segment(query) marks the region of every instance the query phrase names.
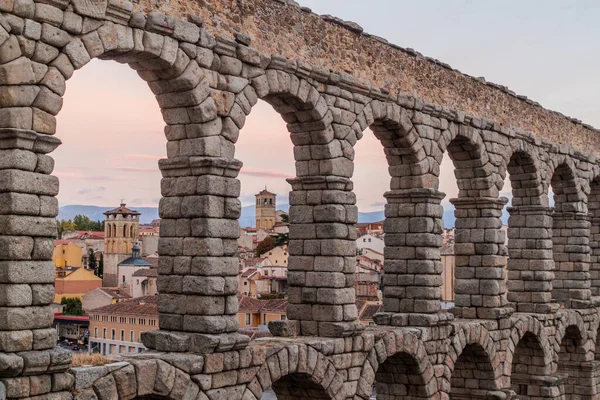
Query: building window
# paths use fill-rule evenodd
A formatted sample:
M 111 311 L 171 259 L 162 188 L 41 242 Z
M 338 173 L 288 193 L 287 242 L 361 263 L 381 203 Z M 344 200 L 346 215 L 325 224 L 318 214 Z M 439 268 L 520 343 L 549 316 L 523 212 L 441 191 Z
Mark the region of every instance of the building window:
M 103 339 L 107 339 L 106 338 L 107 329 L 105 327 L 103 330 Z
M 142 325 L 146 325 L 146 320 L 144 319 L 139 319 L 139 324 Z
M 267 325 L 267 318 L 266 314 L 263 314 L 263 325 Z
M 130 333 L 130 342 L 134 342 L 135 340 L 135 335 L 133 330 L 131 330 Z
M 247 281 L 244 281 L 244 282 L 245 287 L 248 283 Z
M 264 272 L 265 277 L 266 276 L 268 276 L 268 272 L 266 269 Z
M 120 337 L 121 339 L 119 340 L 124 341 L 124 330 L 121 330 L 120 333 Z
M 371 238 L 368 238 L 368 242 L 371 242 Z
M 114 340 L 115 340 L 115 338 L 116 334 L 115 329 L 111 329 L 111 339 Z
M 287 319 L 285 315 L 281 315 L 280 319 L 283 321 L 285 321 Z
M 247 313 L 246 314 L 246 325 L 250 325 L 251 323 L 251 314 Z
M 94 329 L 94 337 L 97 338 L 98 336 L 98 329 L 96 326 Z

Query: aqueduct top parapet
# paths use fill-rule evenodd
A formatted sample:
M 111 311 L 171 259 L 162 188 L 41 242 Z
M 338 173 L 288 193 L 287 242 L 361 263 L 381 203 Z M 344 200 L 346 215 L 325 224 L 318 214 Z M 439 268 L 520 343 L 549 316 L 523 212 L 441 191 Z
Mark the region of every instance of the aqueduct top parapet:
M 327 15 L 320 16 L 290 0 L 244 0 L 234 1 L 208 0 L 200 2 L 190 2 L 183 0 L 157 2 L 150 0 L 139 0 L 134 2 L 134 10 L 149 12 L 157 11 L 184 19 L 190 14 L 202 16 L 207 29 L 215 35 L 224 35 L 231 38 L 235 31 L 252 37 L 252 45 L 265 55 L 278 54 L 314 67 L 321 67 L 320 78 L 343 82 L 348 77 L 355 78 L 357 86 L 363 90 L 375 89 L 371 94 L 385 95 L 385 90 L 396 95 L 399 91 L 421 99 L 482 118 L 486 118 L 507 126 L 511 125 L 555 143 L 569 143 L 579 150 L 588 151 L 599 148 L 600 138 L 596 129 L 576 119 L 542 108 L 539 104 L 500 85 L 487 81 L 483 78 L 469 76 L 440 61 L 423 55 L 413 49 L 400 47 L 382 38 L 366 33 L 358 24 Z M 329 70 L 336 75 L 329 78 Z

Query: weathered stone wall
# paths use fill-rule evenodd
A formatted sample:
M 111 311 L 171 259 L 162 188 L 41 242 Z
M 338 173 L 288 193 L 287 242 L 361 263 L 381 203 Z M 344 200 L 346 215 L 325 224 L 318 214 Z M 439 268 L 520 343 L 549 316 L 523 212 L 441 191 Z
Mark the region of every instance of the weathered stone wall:
M 232 38 L 235 31 L 252 36 L 254 47 L 264 54 L 281 54 L 288 58 L 340 74 L 347 74 L 361 81 L 367 90 L 372 86 L 377 89 L 385 89 L 394 94 L 400 91 L 431 102 L 469 113 L 478 117 L 491 119 L 506 126 L 512 125 L 556 143 L 568 143 L 580 150 L 598 152 L 600 141 L 598 131 L 577 121 L 541 107 L 533 101 L 521 96 L 500 85 L 487 82 L 483 79 L 466 75 L 439 61 L 424 56 L 410 48 L 410 43 L 401 43 L 405 48 L 389 43 L 384 39 L 364 33 L 358 24 L 345 22 L 330 16 L 320 16 L 298 6 L 293 1 L 263 0 L 204 0 L 194 1 L 178 0 L 135 0 L 134 9 L 146 12 L 157 11 L 184 19 L 190 14 L 202 16 L 208 30 L 214 34 Z

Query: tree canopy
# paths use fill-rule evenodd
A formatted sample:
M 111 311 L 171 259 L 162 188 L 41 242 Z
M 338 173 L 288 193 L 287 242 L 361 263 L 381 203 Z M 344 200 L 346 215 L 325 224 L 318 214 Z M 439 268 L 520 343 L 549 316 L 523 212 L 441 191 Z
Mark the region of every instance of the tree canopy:
M 256 252 L 256 256 L 259 257 L 263 254 L 276 247 L 276 239 L 273 237 L 269 236 L 257 244 Z
M 58 237 L 61 238 L 64 232 L 73 231 L 104 231 L 104 221 L 93 221 L 88 217 L 80 214 L 75 216 L 73 220 L 63 220 L 57 221 Z
M 81 300 L 77 298 L 65 297 L 61 297 L 61 305 L 65 305 L 65 308 L 63 314 L 66 315 L 76 316 L 80 316 L 84 314 Z

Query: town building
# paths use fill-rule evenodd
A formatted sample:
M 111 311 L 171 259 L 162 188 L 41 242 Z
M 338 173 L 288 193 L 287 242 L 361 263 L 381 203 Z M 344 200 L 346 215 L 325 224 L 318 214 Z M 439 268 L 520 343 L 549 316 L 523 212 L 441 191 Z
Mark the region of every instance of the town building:
M 277 221 L 276 208 L 276 194 L 268 191 L 265 186 L 266 189 L 255 195 L 256 199 L 256 228 L 259 229 L 272 230 L 274 225 Z
M 373 250 L 383 255 L 383 253 L 385 246 L 384 240 L 371 234 L 365 234 L 356 239 L 356 243 L 357 249 L 361 249 L 368 248 Z
M 441 303 L 443 308 L 448 309 L 454 307 L 455 295 L 455 262 L 454 245 L 453 241 L 441 246 L 440 252 L 442 267 L 442 283 L 441 288 L 442 294 Z
M 240 235 L 237 240 L 238 246 L 243 248 L 253 250 L 256 246 L 255 242 L 256 232 L 256 228 L 240 228 Z
M 139 233 L 139 219 L 140 213 L 134 210 L 127 208 L 125 203 L 121 203 L 119 207 L 104 213 L 105 217 L 105 243 L 103 279 L 104 286 L 111 287 L 118 286 L 119 279 L 118 272 L 118 267 L 119 263 L 130 257 L 133 248 L 138 239 Z
M 157 286 L 158 270 L 155 268 L 145 268 L 143 269 L 139 269 L 134 272 L 132 276 L 130 285 L 131 291 L 131 296 L 135 298 L 140 297 L 157 294 Z
M 72 315 L 65 315 L 61 313 L 54 313 L 54 327 L 57 333 L 59 340 L 63 340 L 67 339 L 80 344 L 86 344 L 89 336 L 89 316 L 87 315 L 76 316 Z
M 357 259 L 354 283 L 356 298 L 374 300 L 381 300 L 380 288 L 382 265 L 364 256 L 358 256 Z
M 120 288 L 116 287 L 111 288 L 105 287 L 97 288 L 87 293 L 82 296 L 82 307 L 85 312 L 119 302 L 128 300 L 132 298 L 131 296 Z
M 55 240 L 52 260 L 56 268 L 77 267 L 82 267 L 83 248 L 80 246 L 68 240 Z
M 111 354 L 136 353 L 144 351 L 146 347 L 141 343 L 140 334 L 145 331 L 158 329 L 158 319 L 157 296 L 145 296 L 105 306 L 89 311 L 89 344 L 88 348 L 90 353 L 100 353 L 104 355 Z
M 120 262 L 117 267 L 118 283 L 118 287 L 122 288 L 127 293 L 133 297 L 138 297 L 134 295 L 134 287 L 137 285 L 136 293 L 140 293 L 148 289 L 148 287 L 142 288 L 140 282 L 140 277 L 134 278 L 134 274 L 138 271 L 151 268 L 153 265 L 141 257 L 141 248 L 137 242 L 132 248 L 131 256 Z M 149 281 L 147 281 L 145 285 L 149 285 Z M 156 288 L 156 284 L 154 284 L 154 288 Z
M 56 270 L 54 303 L 60 303 L 62 298 L 76 298 L 81 300 L 85 294 L 95 289 L 102 287 L 102 279 L 95 275 L 93 271 L 80 267 L 69 267 L 65 268 L 57 268 Z
M 258 328 L 266 331 L 269 322 L 274 321 L 286 320 L 286 313 L 285 311 L 288 303 L 287 299 L 281 299 L 261 300 L 245 296 L 238 296 L 239 307 L 237 315 L 241 329 L 248 328 Z
M 141 243 L 141 255 L 150 255 L 158 253 L 159 227 L 139 227 L 139 240 Z
M 268 259 L 271 265 L 286 266 L 287 268 L 289 256 L 288 251 L 288 245 L 282 245 L 272 249 L 265 253 L 261 256 Z
M 378 237 L 383 235 L 384 231 L 383 229 L 384 221 L 378 221 L 380 222 L 359 223 L 355 224 L 357 232 L 358 237 L 365 235 L 372 235 Z

